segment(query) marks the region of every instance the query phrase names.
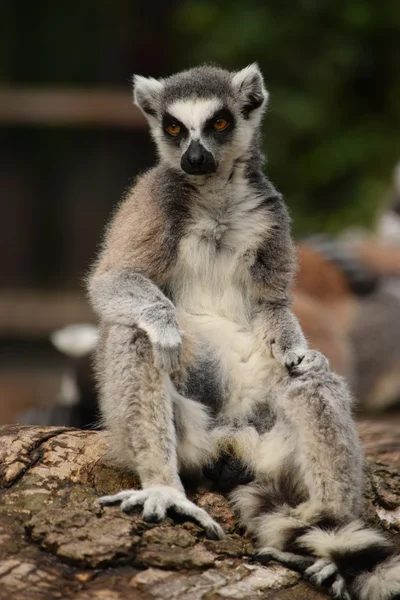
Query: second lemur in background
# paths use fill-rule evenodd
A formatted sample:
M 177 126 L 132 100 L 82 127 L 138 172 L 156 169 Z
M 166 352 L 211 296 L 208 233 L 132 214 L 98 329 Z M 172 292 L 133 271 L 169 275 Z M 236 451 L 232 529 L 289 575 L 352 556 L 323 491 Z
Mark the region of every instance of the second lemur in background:
M 103 505 L 119 503 L 125 512 L 140 504 L 145 520 L 162 520 L 169 509 L 198 521 L 210 537 L 222 537 L 222 528 L 202 509 L 187 499 L 180 476 L 189 473 L 223 482 L 245 526 L 257 541 L 261 558 L 273 558 L 298 569 L 315 584 L 329 584 L 335 597 L 365 600 L 393 600 L 400 595 L 400 562 L 389 542 L 378 532 L 367 528 L 358 520 L 363 490 L 363 459 L 351 414 L 351 399 L 343 380 L 329 370 L 327 360 L 318 351 L 310 350 L 291 308 L 289 292 L 296 267 L 287 209 L 281 196 L 262 172 L 260 126 L 267 95 L 258 66 L 252 65 L 236 73 L 213 67 L 199 67 L 162 80 L 134 77 L 134 99 L 147 118 L 161 158 L 157 166 L 139 178 L 118 209 L 106 233 L 103 249 L 89 279 L 89 296 L 101 323 L 96 365 L 104 420 L 115 459 L 139 474 L 143 490 L 126 490 L 99 500 Z

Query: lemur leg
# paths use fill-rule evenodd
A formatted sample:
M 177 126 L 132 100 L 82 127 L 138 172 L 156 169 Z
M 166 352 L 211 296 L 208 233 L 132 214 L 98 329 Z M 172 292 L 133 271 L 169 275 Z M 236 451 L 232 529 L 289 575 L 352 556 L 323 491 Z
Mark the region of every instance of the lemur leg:
M 352 407 L 352 399 L 344 380 L 329 370 L 328 362 L 323 355 L 316 351 L 309 350 L 287 381 L 285 392 L 278 401 L 284 412 L 296 439 L 296 449 L 295 456 L 310 495 L 310 502 L 322 507 L 324 511 L 342 519 L 358 516 L 361 507 L 363 483 L 363 460 L 359 440 L 351 413 Z
M 241 515 L 242 522 L 255 537 L 260 548 L 259 559 L 264 562 L 273 559 L 301 572 L 315 584 L 328 586 L 336 597 L 346 597 L 343 582 L 334 563 L 330 560 L 319 558 L 295 543 L 297 538 L 311 527 L 330 529 L 338 524 L 346 523 L 357 515 L 361 496 L 361 454 L 350 411 L 351 403 L 345 384 L 341 379 L 329 371 L 326 359 L 315 351 L 308 351 L 293 373 L 275 381 L 277 417 L 277 422 L 273 430 L 264 434 L 256 460 L 257 470 L 257 481 L 253 484 L 239 488 L 231 495 Z
M 113 325 L 103 331 L 103 342 L 100 346 L 102 354 L 98 361 L 98 368 L 101 391 L 101 408 L 109 433 L 109 437 L 113 452 L 118 460 L 139 474 L 143 490 L 128 490 L 109 496 L 104 496 L 99 500 L 102 505 L 120 503 L 122 510 L 128 511 L 137 506 L 143 506 L 143 519 L 148 520 L 162 520 L 169 509 L 195 520 L 203 526 L 208 536 L 214 538 L 219 538 L 223 536 L 222 528 L 204 511 L 186 498 L 178 472 L 176 445 L 176 434 L 174 424 L 172 399 L 166 384 L 167 375 L 155 368 L 151 344 L 147 336 L 143 331 L 120 325 Z
M 342 514 L 344 510 L 351 514 L 358 509 L 361 496 L 362 476 L 361 453 L 351 413 L 352 400 L 344 381 L 330 371 L 327 359 L 318 351 L 309 349 L 297 319 L 290 310 L 287 299 L 280 302 L 262 302 L 254 322 L 256 334 L 271 348 L 272 354 L 280 364 L 286 368 L 286 376 L 281 379 L 275 389 L 276 408 L 283 411 L 297 440 L 299 468 L 303 470 L 303 474 L 310 491 L 310 498 Z
M 363 480 L 362 454 L 351 413 L 351 397 L 344 380 L 330 371 L 325 357 L 316 351 L 308 351 L 302 361 L 293 371 L 287 387 L 287 393 L 282 396 L 282 407 L 293 428 L 297 440 L 295 457 L 309 494 L 309 499 L 296 507 L 291 513 L 291 517 L 298 520 L 297 526 L 287 529 L 289 543 L 293 539 L 293 548 L 298 551 L 301 549 L 296 540 L 308 527 L 331 528 L 350 521 L 359 515 L 362 498 Z M 344 600 L 349 597 L 343 577 L 339 574 L 337 565 L 329 558 L 320 558 L 304 571 L 304 577 L 315 585 L 328 586 L 333 597 Z

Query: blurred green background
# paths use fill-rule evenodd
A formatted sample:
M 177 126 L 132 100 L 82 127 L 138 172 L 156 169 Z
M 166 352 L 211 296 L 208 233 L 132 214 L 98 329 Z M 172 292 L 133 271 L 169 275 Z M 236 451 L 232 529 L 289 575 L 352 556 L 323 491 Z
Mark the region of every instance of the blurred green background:
M 233 70 L 258 60 L 271 96 L 264 127 L 264 141 L 270 177 L 287 198 L 293 216 L 295 234 L 302 236 L 317 232 L 336 232 L 353 225 L 371 226 L 390 186 L 392 170 L 400 155 L 400 0 L 307 0 L 289 1 L 188 0 L 133 2 L 126 0 L 88 0 L 59 3 L 46 0 L 36 3 L 17 1 L 0 3 L 0 77 L 2 86 L 86 86 L 115 86 L 129 93 L 132 72 L 161 77 L 204 61 L 215 62 Z M 110 211 L 135 174 L 156 160 L 146 132 L 105 126 L 96 128 L 3 123 L 0 134 L 0 175 L 2 179 L 2 202 L 8 206 L 10 224 L 3 237 L 13 259 L 3 267 L 8 285 L 35 285 L 76 287 L 94 255 L 101 231 Z M 23 252 L 21 239 L 30 240 L 25 256 L 16 260 Z

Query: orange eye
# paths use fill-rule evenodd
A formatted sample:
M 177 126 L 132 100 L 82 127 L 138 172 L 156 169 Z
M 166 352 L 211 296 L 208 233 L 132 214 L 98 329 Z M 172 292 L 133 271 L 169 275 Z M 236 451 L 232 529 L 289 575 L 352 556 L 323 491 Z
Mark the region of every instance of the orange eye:
M 218 131 L 223 131 L 228 125 L 229 124 L 227 120 L 222 118 L 218 118 L 213 124 L 214 129 L 215 129 Z
M 179 134 L 181 129 L 181 127 L 176 123 L 171 123 L 167 128 L 167 132 L 171 135 L 175 136 Z

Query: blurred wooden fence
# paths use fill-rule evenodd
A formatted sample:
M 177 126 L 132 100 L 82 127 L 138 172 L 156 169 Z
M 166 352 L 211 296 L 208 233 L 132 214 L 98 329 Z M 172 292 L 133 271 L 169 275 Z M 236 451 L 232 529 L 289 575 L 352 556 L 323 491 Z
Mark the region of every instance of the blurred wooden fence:
M 27 88 L 0 87 L 0 124 L 12 125 L 19 124 L 54 126 L 112 127 L 135 130 L 141 130 L 147 127 L 145 120 L 137 107 L 133 105 L 131 96 L 128 91 L 123 90 L 104 88 L 95 89 L 91 88 L 45 88 L 41 89 Z
M 46 87 L 40 88 L 0 86 L 0 174 L 2 217 L 0 224 L 0 336 L 28 338 L 37 335 L 41 337 L 53 329 L 73 321 L 86 320 L 89 316 L 82 290 L 84 274 L 93 258 L 105 223 L 112 208 L 137 172 L 147 167 L 155 159 L 143 114 L 133 104 L 128 82 L 125 88 L 97 87 Z

